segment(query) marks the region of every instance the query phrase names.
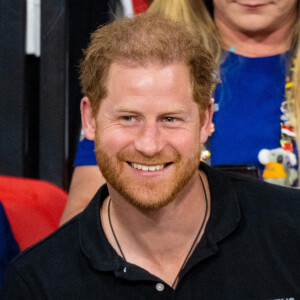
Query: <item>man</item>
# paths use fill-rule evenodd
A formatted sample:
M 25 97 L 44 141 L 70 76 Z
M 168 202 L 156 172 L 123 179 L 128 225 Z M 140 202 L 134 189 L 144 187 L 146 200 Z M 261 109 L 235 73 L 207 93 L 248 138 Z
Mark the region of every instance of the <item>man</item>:
M 97 30 L 92 36 L 92 40 L 81 66 L 81 79 L 84 95 L 81 105 L 83 127 L 87 138 L 95 140 L 95 152 L 100 169 L 107 182 L 99 191 L 84 211 L 42 242 L 26 251 L 14 261 L 8 272 L 2 293 L 3 299 L 175 299 L 270 299 L 285 298 L 296 299 L 300 294 L 299 247 L 300 235 L 299 231 L 300 191 L 277 187 L 255 180 L 251 181 L 217 171 L 203 164 L 198 168 L 201 145 L 206 141 L 210 128 L 212 114 L 210 95 L 214 66 L 209 54 L 204 50 L 200 39 L 181 25 L 163 18 L 149 15 L 140 15 L 130 19 L 119 20 Z
M 263 166 L 258 158 L 260 150 L 282 148 L 297 151 L 294 132 L 287 136 L 285 128 L 281 128 L 283 120 L 288 124 L 292 116 L 286 117 L 282 109 L 285 100 L 292 100 L 291 93 L 285 90 L 286 77 L 291 79 L 290 65 L 300 39 L 300 8 L 299 1 L 294 0 L 258 1 L 238 1 L 216 0 L 212 2 L 199 0 L 154 0 L 148 11 L 161 14 L 190 23 L 201 30 L 201 34 L 206 45 L 214 55 L 220 52 L 222 47 L 222 53 L 220 74 L 221 82 L 217 85 L 215 95 L 215 111 L 213 121 L 216 129 L 211 138 L 211 161 L 212 165 L 225 164 L 249 164 L 257 166 L 263 175 Z M 63 223 L 82 210 L 104 180 L 96 165 L 93 142 L 84 139 L 78 143 L 78 149 L 68 202 L 61 221 Z M 282 159 L 281 168 L 285 168 L 285 174 L 291 174 L 295 173 L 290 163 L 285 164 L 289 159 L 290 153 L 286 151 L 286 159 Z M 295 180 L 292 175 L 291 181 L 284 178 L 278 179 L 296 186 Z M 300 115 L 300 109 L 295 107 L 296 112 L 290 110 L 289 114 Z M 271 179 L 277 174 L 270 174 Z M 292 140 L 292 145 L 286 142 Z M 300 103 L 297 99 L 294 103 Z M 298 117 L 298 128 L 300 122 Z

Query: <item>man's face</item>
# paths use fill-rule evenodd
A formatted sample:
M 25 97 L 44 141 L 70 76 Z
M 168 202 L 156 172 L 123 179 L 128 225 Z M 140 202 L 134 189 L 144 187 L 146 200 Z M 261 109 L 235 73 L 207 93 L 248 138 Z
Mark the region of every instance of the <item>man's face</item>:
M 280 28 L 286 24 L 293 23 L 296 19 L 296 8 L 297 0 L 213 0 L 214 8 L 214 15 L 216 23 L 219 27 L 221 22 L 233 30 L 247 34 L 256 33 L 271 33 Z
M 96 120 L 95 152 L 100 169 L 110 187 L 138 208 L 146 210 L 159 208 L 168 204 L 187 184 L 192 178 L 197 176 L 201 146 L 207 137 L 205 129 L 201 135 L 201 129 L 198 106 L 192 99 L 192 93 L 188 68 L 183 64 L 170 65 L 165 67 L 151 64 L 147 67 L 129 67 L 122 64 L 113 63 L 110 69 L 108 84 L 108 96 L 102 100 Z M 210 116 L 206 110 L 205 116 L 208 121 Z

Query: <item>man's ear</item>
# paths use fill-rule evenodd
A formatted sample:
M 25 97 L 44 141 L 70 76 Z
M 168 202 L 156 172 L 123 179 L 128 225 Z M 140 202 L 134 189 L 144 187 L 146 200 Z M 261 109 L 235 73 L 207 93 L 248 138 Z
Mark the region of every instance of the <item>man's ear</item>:
M 96 120 L 93 114 L 92 108 L 89 100 L 88 97 L 85 96 L 81 101 L 80 107 L 81 111 L 81 117 L 82 127 L 84 131 L 85 137 L 90 140 L 94 140 L 95 138 L 96 124 Z
M 208 137 L 211 133 L 212 131 L 212 126 L 213 108 L 213 103 L 211 103 L 208 108 L 204 111 L 203 117 L 204 117 L 203 123 L 201 129 L 201 142 L 202 144 L 205 143 Z

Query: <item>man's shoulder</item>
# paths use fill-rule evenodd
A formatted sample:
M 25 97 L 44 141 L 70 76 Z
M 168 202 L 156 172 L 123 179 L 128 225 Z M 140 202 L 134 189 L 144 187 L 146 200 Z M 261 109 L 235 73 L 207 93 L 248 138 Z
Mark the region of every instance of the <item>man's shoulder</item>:
M 252 240 L 253 245 L 256 243 L 258 248 L 271 247 L 274 253 L 281 253 L 282 257 L 286 257 L 285 249 L 299 249 L 300 235 L 300 190 L 293 188 L 289 188 L 267 183 L 251 177 L 212 169 L 210 173 L 212 189 L 211 193 L 212 197 L 212 206 L 219 217 L 225 219 L 224 223 L 228 228 L 228 224 L 238 224 L 235 228 L 240 239 L 245 241 Z M 290 257 L 298 257 L 298 254 L 290 252 Z M 264 246 L 262 240 L 268 243 L 268 246 Z M 219 228 L 219 224 L 216 222 L 214 224 Z M 282 244 L 285 248 L 281 249 Z
M 251 218 L 258 224 L 262 224 L 267 222 L 271 225 L 277 228 L 280 224 L 286 226 L 286 228 L 295 229 L 300 226 L 300 190 L 295 188 L 285 187 L 264 182 L 260 180 L 237 174 L 229 174 L 230 177 L 239 199 L 239 204 L 243 213 L 249 218 Z
M 218 187 L 223 182 L 225 178 L 230 180 L 230 182 L 239 199 L 240 204 L 249 206 L 258 207 L 261 211 L 268 210 L 269 215 L 276 210 L 284 209 L 286 211 L 290 211 L 291 214 L 300 213 L 300 190 L 296 188 L 283 187 L 278 185 L 268 183 L 253 177 L 237 173 L 220 171 L 213 168 L 212 174 L 214 179 L 218 181 Z
M 79 249 L 78 234 L 79 236 L 78 222 L 79 216 L 77 216 L 65 224 L 48 236 L 42 240 L 21 252 L 11 263 L 11 266 L 15 269 L 31 268 L 32 265 L 36 268 L 37 264 L 46 268 L 47 268 L 47 265 L 52 266 L 57 264 L 58 265 L 62 263 L 66 257 L 70 256 L 76 253 Z
M 278 185 L 265 182 L 261 180 L 240 174 L 235 174 L 231 173 L 229 176 L 231 177 L 232 181 L 238 188 L 241 192 L 246 193 L 250 196 L 255 195 L 256 198 L 264 198 L 264 200 L 266 196 L 272 195 L 271 199 L 265 199 L 268 200 L 275 200 L 273 201 L 282 200 L 297 200 L 295 204 L 300 204 L 299 199 L 300 201 L 300 190 L 296 188 L 286 187 Z

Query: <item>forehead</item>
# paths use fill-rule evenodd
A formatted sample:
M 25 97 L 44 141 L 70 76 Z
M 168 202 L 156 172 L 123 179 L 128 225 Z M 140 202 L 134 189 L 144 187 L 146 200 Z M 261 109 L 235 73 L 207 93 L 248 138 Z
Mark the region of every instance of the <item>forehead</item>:
M 178 63 L 165 66 L 157 63 L 149 63 L 145 66 L 124 64 L 120 63 L 113 63 L 110 68 L 107 85 L 108 94 L 112 94 L 125 91 L 134 93 L 145 93 L 154 94 L 157 92 L 171 92 L 175 89 L 176 91 L 181 93 L 190 92 L 191 88 L 189 69 L 184 63 Z
M 111 110 L 116 109 L 121 107 L 131 109 L 135 108 L 144 112 L 150 111 L 158 113 L 173 109 L 190 111 L 195 108 L 196 103 L 193 101 L 189 70 L 187 66 L 183 63 L 179 63 L 165 66 L 158 64 L 149 64 L 145 66 L 130 66 L 119 63 L 112 63 L 107 82 L 107 97 L 101 101 L 100 110 L 105 107 Z

